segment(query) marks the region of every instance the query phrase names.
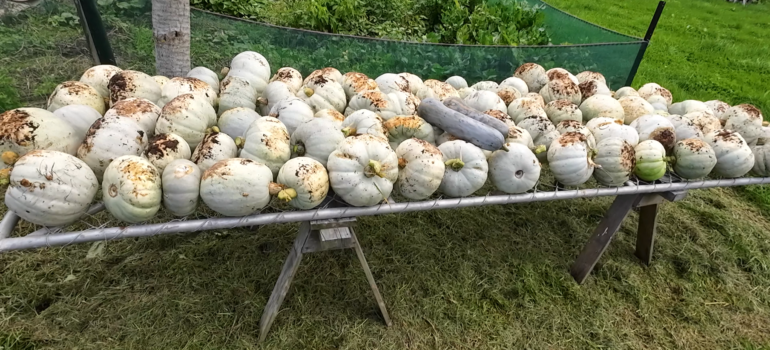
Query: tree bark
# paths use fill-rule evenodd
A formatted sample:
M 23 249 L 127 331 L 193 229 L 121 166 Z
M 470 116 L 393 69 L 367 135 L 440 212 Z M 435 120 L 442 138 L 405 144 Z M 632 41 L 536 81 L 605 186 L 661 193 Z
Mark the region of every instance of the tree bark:
M 189 0 L 152 0 L 152 19 L 155 44 L 156 74 L 165 76 L 170 78 L 184 76 L 188 73 L 191 67 L 190 60 L 190 9 Z

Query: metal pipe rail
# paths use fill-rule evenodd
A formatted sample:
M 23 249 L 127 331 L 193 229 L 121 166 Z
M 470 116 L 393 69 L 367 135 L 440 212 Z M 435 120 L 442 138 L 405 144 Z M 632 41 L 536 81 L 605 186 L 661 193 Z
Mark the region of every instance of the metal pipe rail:
M 710 188 L 765 184 L 770 184 L 770 177 L 724 179 L 687 182 L 669 182 L 610 188 L 602 188 L 544 191 L 510 195 L 494 195 L 412 202 L 388 203 L 367 207 L 322 208 L 313 210 L 258 214 L 235 218 L 215 218 L 130 226 L 124 227 L 111 227 L 45 235 L 16 237 L 0 239 L 0 252 L 66 245 L 106 240 L 151 236 L 164 234 L 193 232 L 261 225 L 376 215 L 468 207 L 571 199 L 667 192 Z M 8 236 L 18 217 L 9 211 L 0 223 L 0 238 Z

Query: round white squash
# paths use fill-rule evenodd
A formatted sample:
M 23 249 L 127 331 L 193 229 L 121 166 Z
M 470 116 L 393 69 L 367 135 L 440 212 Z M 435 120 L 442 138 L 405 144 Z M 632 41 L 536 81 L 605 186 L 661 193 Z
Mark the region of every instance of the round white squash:
M 594 95 L 585 100 L 580 106 L 583 118 L 586 122 L 592 119 L 602 117 L 612 118 L 623 122 L 625 117 L 624 109 L 620 102 L 608 95 Z
M 396 101 L 392 101 L 389 95 L 377 90 L 369 90 L 367 91 L 360 92 L 351 98 L 350 102 L 345 111 L 345 115 L 348 116 L 359 110 L 369 110 L 378 114 L 385 120 L 387 120 L 401 114 L 401 110 L 400 106 Z
M 526 118 L 519 123 L 517 123 L 517 126 L 527 131 L 531 137 L 536 148 L 542 146 L 544 146 L 547 150 L 551 145 L 553 141 L 559 137 L 559 133 L 553 124 L 546 117 L 539 116 L 535 117 L 530 117 Z M 546 152 L 537 153 L 538 158 L 543 162 L 547 161 L 546 156 Z
M 507 143 L 508 152 L 501 150 L 493 152 L 489 159 L 489 177 L 494 186 L 499 190 L 504 192 L 513 194 L 524 193 L 534 188 L 539 179 L 541 169 L 541 165 L 534 153 L 527 147 L 521 144 L 515 143 Z
M 285 83 L 281 81 L 273 81 L 267 85 L 261 97 L 257 99 L 258 108 L 263 115 L 269 114 L 270 110 L 279 102 L 286 99 L 294 97 L 297 91 L 294 91 Z
M 281 167 L 291 158 L 290 136 L 285 125 L 275 118 L 271 117 L 264 117 L 258 119 L 250 125 L 244 134 L 244 144 L 239 157 L 253 160 L 266 165 L 273 173 L 276 177 Z
M 336 82 L 341 83 L 343 77 L 341 73 L 335 68 L 331 67 L 327 67 L 322 69 L 316 70 L 307 76 L 303 82 L 303 85 L 307 85 L 311 81 L 320 77 L 324 80 Z
M 626 86 L 621 88 L 614 92 L 613 97 L 617 98 L 618 99 L 629 96 L 639 96 L 638 92 L 634 89 L 631 87 Z
M 645 181 L 654 181 L 659 179 L 665 174 L 667 167 L 666 151 L 663 145 L 655 140 L 647 140 L 639 143 L 635 148 L 636 165 L 634 172 L 637 177 Z
M 438 99 L 442 101 L 449 97 L 464 97 L 459 94 L 457 89 L 448 83 L 439 81 L 434 79 L 429 79 L 424 81 L 424 87 L 415 96 L 421 100 L 430 97 Z M 468 89 L 468 91 L 474 90 L 466 87 L 466 88 L 463 89 Z
M 648 83 L 639 88 L 638 92 L 639 96 L 650 102 L 657 101 L 664 102 L 668 106 L 672 104 L 672 95 L 670 91 L 666 89 L 655 83 Z M 654 98 L 657 96 L 659 98 Z
M 110 91 L 110 107 L 119 101 L 130 98 L 142 98 L 157 104 L 161 97 L 161 88 L 153 77 L 138 71 L 124 70 L 114 74 L 109 81 L 108 87 Z
M 540 91 L 540 94 L 543 98 L 545 103 L 561 99 L 568 100 L 576 104 L 580 104 L 582 100 L 582 96 L 578 84 L 574 82 L 567 77 L 563 77 L 561 78 L 549 81 Z M 583 118 L 586 118 L 585 114 Z
M 146 159 L 132 155 L 126 155 L 117 158 L 108 165 L 104 172 L 104 179 L 102 183 L 102 197 L 107 211 L 119 220 L 130 223 L 137 223 L 152 219 L 160 208 L 162 197 L 162 180 L 161 175 L 155 167 Z
M 314 118 L 326 119 L 335 123 L 341 127 L 342 123 L 345 119 L 345 117 L 343 114 L 332 109 L 325 109 L 319 111 L 315 113 Z
M 496 93 L 498 91 L 499 87 L 499 86 L 496 82 L 492 81 L 481 81 L 469 87 L 477 91 L 488 91 Z
M 270 185 L 273 179 L 273 174 L 267 166 L 249 159 L 239 158 L 231 158 L 217 162 L 202 174 L 200 186 L 200 196 L 204 203 L 213 210 L 225 216 L 243 216 L 251 214 L 267 206 L 270 201 Z
M 690 121 L 701 130 L 704 135 L 713 132 L 722 128 L 722 124 L 720 123 L 719 119 L 714 116 L 710 113 L 702 112 L 694 112 L 682 116 L 682 118 L 691 120 Z
M 717 117 L 723 124 L 726 122 L 724 115 L 727 110 L 732 107 L 728 104 L 719 100 L 712 100 L 704 103 L 710 108 L 713 115 Z
M 399 171 L 396 186 L 399 193 L 405 197 L 415 200 L 425 199 L 431 196 L 439 187 L 442 181 L 445 169 L 442 153 L 437 147 L 423 140 L 414 138 L 410 138 L 400 143 L 396 151 L 398 158 Z
M 206 134 L 201 143 L 195 149 L 190 160 L 197 164 L 203 172 L 219 161 L 224 159 L 235 158 L 238 154 L 238 148 L 235 141 L 231 137 L 224 133 L 218 132 L 218 128 L 214 127 L 212 132 Z
M 245 51 L 235 56 L 231 62 L 228 74 L 228 77 L 237 77 L 247 81 L 254 90 L 257 96 L 261 96 L 268 83 L 270 76 L 270 66 L 267 60 L 261 54 L 250 51 Z
M 105 107 L 109 104 L 110 92 L 108 85 L 109 85 L 109 81 L 113 75 L 123 70 L 115 66 L 109 65 L 98 65 L 87 69 L 81 77 L 79 81 L 83 83 L 87 84 L 95 89 L 103 99 Z
M 677 140 L 681 140 L 693 138 L 702 139 L 704 135 L 699 127 L 694 124 L 691 119 L 685 118 L 679 115 L 670 115 L 666 117 L 673 125 L 675 131 L 675 135 Z
M 221 115 L 225 112 L 231 109 L 240 107 L 252 110 L 256 109 L 257 92 L 247 80 L 242 78 L 231 76 L 227 76 L 222 81 L 220 87 L 220 92 L 218 108 L 218 115 Z
M 144 152 L 144 156 L 157 168 L 160 173 L 163 173 L 166 166 L 175 160 L 180 159 L 189 160 L 192 154 L 190 147 L 184 139 L 177 135 L 172 133 L 166 134 L 158 134 L 149 139 L 149 143 Z
M 502 100 L 506 106 L 510 105 L 513 101 L 522 97 L 521 93 L 513 87 L 507 86 L 502 86 L 497 90 L 497 94 Z
M 509 132 L 505 140 L 506 144 L 511 143 L 517 143 L 521 144 L 534 151 L 536 150 L 533 139 L 528 131 L 518 126 L 509 127 Z M 546 147 L 543 145 L 538 153 L 541 153 L 545 151 Z
M 388 198 L 398 177 L 398 157 L 386 140 L 369 134 L 366 134 L 347 138 L 339 144 L 337 148 L 329 157 L 327 167 L 331 186 L 335 193 L 347 203 L 354 206 L 369 206 L 377 204 Z
M 76 81 L 67 81 L 57 86 L 49 97 L 47 103 L 47 110 L 53 112 L 62 107 L 70 105 L 85 105 L 93 108 L 101 114 L 105 113 L 106 109 L 103 97 L 98 92 L 96 89 L 84 83 Z
M 560 183 L 569 186 L 578 186 L 584 183 L 590 178 L 593 173 L 595 165 L 591 158 L 591 154 L 587 147 L 585 136 L 582 134 L 574 132 L 569 132 L 559 136 L 556 140 L 553 141 L 548 150 L 547 155 L 549 166 L 556 180 Z
M 404 77 L 397 74 L 389 73 L 385 73 L 376 78 L 375 81 L 380 91 L 387 94 L 395 91 L 406 92 L 411 92 L 408 80 Z
M 340 84 L 335 81 L 327 80 L 322 74 L 311 79 L 298 91 L 297 96 L 307 103 L 312 108 L 314 112 L 324 109 L 334 109 L 340 112 L 344 111 L 347 104 L 347 100 L 345 92 Z
M 82 139 L 74 128 L 66 121 L 45 110 L 37 108 L 18 108 L 0 114 L 0 153 L 12 152 L 16 158 L 36 149 L 44 149 L 63 152 L 74 155 Z M 3 155 L 4 163 L 0 164 L 0 168 L 6 168 L 10 166 Z
M 589 129 L 581 123 L 573 120 L 566 120 L 556 124 L 556 129 L 560 134 L 564 134 L 568 132 L 576 132 L 584 135 L 586 139 L 586 143 L 589 149 L 593 149 L 597 147 L 597 144 L 593 135 Z
M 755 159 L 754 165 L 752 170 L 755 174 L 766 177 L 770 175 L 770 144 L 766 144 L 762 145 L 753 147 L 753 152 Z
M 438 148 L 441 152 L 445 169 L 439 188 L 440 192 L 450 197 L 464 197 L 472 195 L 484 185 L 487 179 L 488 174 L 488 165 L 485 154 L 477 146 L 461 140 L 455 140 L 442 143 Z
M 581 100 L 584 101 L 591 97 L 595 95 L 605 95 L 612 98 L 612 93 L 610 89 L 606 85 L 606 84 L 598 80 L 589 80 L 578 84 L 581 91 Z
M 470 94 L 476 91 L 476 90 L 473 89 L 468 87 L 469 88 L 462 88 L 458 90 L 457 91 L 457 96 L 461 97 L 459 98 L 464 98 Z M 429 95 L 428 96 L 418 95 L 419 97 L 423 99 L 429 97 L 433 97 Z
M 326 170 L 321 163 L 311 158 L 305 157 L 292 158 L 282 166 L 276 178 L 276 185 L 272 192 L 279 191 L 275 195 L 281 200 L 288 202 L 293 207 L 304 210 L 311 209 L 321 204 L 326 197 L 329 189 L 329 178 Z
M 148 136 L 152 136 L 155 132 L 157 121 L 162 111 L 162 109 L 150 101 L 145 99 L 129 98 L 116 102 L 104 115 L 104 119 L 117 118 L 128 118 L 132 119 L 138 123 L 142 129 Z
M 762 127 L 763 117 L 761 111 L 752 105 L 748 104 L 741 104 L 729 108 L 723 115 L 725 121 L 724 128 L 730 130 L 734 131 L 740 134 L 748 144 L 755 144 L 763 132 Z
M 381 117 L 372 111 L 366 110 L 359 110 L 349 115 L 341 124 L 343 134 L 347 137 L 351 136 L 355 136 L 363 134 L 369 134 L 386 139 L 388 138 L 384 127 L 384 123 Z
M 369 78 L 366 74 L 357 72 L 349 72 L 342 76 L 341 84 L 346 94 L 347 100 L 349 101 L 357 94 L 364 91 L 373 90 L 379 90 L 377 83 L 373 79 Z
M 302 124 L 313 119 L 315 113 L 312 108 L 299 98 L 290 98 L 281 101 L 276 104 L 270 112 L 269 116 L 276 118 L 282 122 L 285 126 L 289 135 L 293 134 L 297 127 Z
M 607 138 L 597 145 L 593 160 L 597 165 L 593 174 L 597 181 L 606 186 L 623 186 L 634 172 L 636 159 L 634 147 L 624 140 L 619 138 Z
M 200 67 L 195 67 L 188 72 L 187 77 L 191 78 L 195 78 L 200 80 L 206 83 L 218 94 L 220 89 L 219 82 L 219 76 L 214 72 L 208 68 L 199 66 Z
M 714 150 L 705 142 L 697 138 L 691 138 L 678 141 L 674 149 L 674 163 L 673 168 L 677 175 L 688 180 L 700 179 L 706 177 L 712 170 L 717 163 L 717 159 Z
M 217 125 L 219 127 L 220 131 L 228 135 L 232 138 L 235 139 L 243 136 L 245 132 L 252 123 L 261 117 L 258 113 L 253 110 L 241 107 L 237 107 L 226 111 L 219 118 Z
M 85 135 L 92 124 L 98 119 L 102 117 L 100 113 L 91 107 L 83 105 L 69 105 L 58 109 L 52 114 L 66 121 L 74 129 L 76 137 L 81 140 L 85 138 Z
M 640 141 L 650 140 L 651 139 L 660 142 L 669 153 L 672 150 L 676 142 L 676 135 L 674 126 L 666 117 L 653 114 L 640 117 L 630 124 L 630 126 L 636 129 L 639 136 Z
M 527 83 L 523 80 L 517 77 L 509 77 L 502 81 L 499 86 L 501 88 L 506 87 L 510 87 L 516 89 L 521 95 L 525 95 L 530 92 Z
M 148 136 L 134 119 L 127 118 L 113 118 L 107 119 L 103 118 L 96 121 L 90 128 L 77 152 L 77 157 L 84 161 L 94 172 L 97 178 L 101 180 L 106 168 L 116 158 L 127 155 L 138 156 L 142 154 L 148 143 Z
M 199 191 L 202 174 L 202 172 L 196 164 L 186 159 L 176 159 L 168 164 L 162 172 L 163 206 L 172 214 L 176 216 L 185 216 L 193 214 L 197 208 L 199 196 Z
M 397 149 L 400 144 L 406 140 L 413 138 L 420 139 L 432 144 L 435 144 L 435 137 L 433 127 L 417 115 L 409 115 L 407 116 L 397 116 L 389 120 L 385 121 L 383 125 L 388 136 L 388 138 L 391 148 Z
M 583 115 L 578 105 L 575 104 L 567 100 L 555 100 L 557 101 L 552 101 L 547 104 L 544 111 L 553 124 L 557 124 L 563 121 L 570 120 L 576 121 L 582 123 L 583 119 Z
M 673 114 L 684 115 L 689 113 L 698 112 L 713 112 L 706 104 L 700 101 L 694 100 L 685 100 L 685 101 L 674 103 L 667 107 L 667 113 Z
M 734 131 L 723 129 L 711 132 L 705 136 L 706 141 L 711 147 L 716 155 L 717 163 L 713 169 L 713 173 L 719 176 L 729 178 L 735 178 L 743 176 L 753 168 L 755 159 L 751 149 L 741 135 Z
M 31 223 L 47 226 L 65 226 L 75 222 L 86 213 L 98 189 L 98 180 L 88 166 L 80 160 L 69 154 L 56 151 L 44 150 L 34 150 L 19 158 L 9 175 L 9 184 L 5 194 L 5 204 L 9 210 L 13 210 L 18 216 Z
M 579 83 L 584 83 L 582 82 L 593 80 L 597 80 L 602 83 L 602 84 L 607 85 L 607 83 L 606 79 L 601 73 L 592 71 L 584 71 L 582 72 L 577 74 L 576 77 L 578 79 Z
M 418 76 L 414 74 L 406 72 L 402 72 L 402 73 L 397 74 L 407 80 L 409 84 L 409 90 L 407 92 L 415 95 L 424 88 L 424 83 L 422 79 Z
M 165 105 L 162 109 L 161 115 L 157 121 L 155 131 L 157 133 L 174 133 L 185 139 L 191 148 L 195 148 L 202 140 L 206 133 L 206 130 L 216 125 L 217 119 L 216 113 L 211 105 L 204 99 L 191 94 L 185 94 L 175 98 Z
M 552 68 L 546 71 L 546 75 L 550 81 L 565 78 L 567 78 L 574 82 L 577 86 L 580 82 L 571 72 L 563 68 L 557 67 L 556 68 Z
M 178 96 L 185 94 L 192 94 L 207 101 L 213 106 L 216 105 L 217 97 L 217 91 L 207 83 L 200 79 L 188 77 L 176 77 L 171 79 L 165 84 L 161 90 L 161 97 L 157 102 L 158 106 L 163 106 Z
M 330 154 L 335 150 L 337 146 L 345 137 L 339 124 L 325 119 L 316 118 L 299 126 L 291 136 L 290 141 L 290 147 L 292 151 L 292 158 L 300 156 L 309 157 L 315 159 L 325 166 Z
M 624 113 L 624 123 L 628 125 L 638 118 L 644 115 L 653 114 L 654 110 L 653 106 L 641 97 L 633 95 L 622 97 L 617 100 L 621 105 L 623 109 Z
M 498 93 L 485 90 L 481 90 L 472 93 L 468 95 L 463 99 L 466 105 L 481 112 L 492 109 L 501 111 L 502 112 L 507 112 L 506 104 L 503 101 L 497 94 Z
M 301 73 L 297 70 L 293 68 L 289 67 L 281 67 L 270 80 L 270 82 L 278 81 L 282 82 L 295 94 L 297 93 L 303 84 L 303 79 Z
M 530 92 L 538 92 L 547 84 L 549 80 L 545 70 L 543 67 L 535 63 L 525 63 L 517 68 L 514 73 L 514 77 L 522 79 L 527 85 Z
M 537 100 L 531 98 L 523 97 L 512 102 L 507 109 L 508 114 L 514 121 L 517 125 L 526 118 L 531 117 L 543 117 L 548 118 L 548 116 Z
M 639 142 L 639 135 L 635 128 L 627 125 L 623 125 L 620 121 L 616 120 L 606 121 L 594 124 L 590 122 L 586 124 L 586 126 L 594 136 L 597 143 L 601 142 L 605 138 L 617 137 L 622 139 L 629 143 L 630 145 L 635 147 Z
M 463 77 L 459 76 L 452 76 L 446 80 L 446 84 L 447 83 L 453 87 L 454 89 L 458 90 L 462 88 L 467 88 L 469 87 L 467 82 Z

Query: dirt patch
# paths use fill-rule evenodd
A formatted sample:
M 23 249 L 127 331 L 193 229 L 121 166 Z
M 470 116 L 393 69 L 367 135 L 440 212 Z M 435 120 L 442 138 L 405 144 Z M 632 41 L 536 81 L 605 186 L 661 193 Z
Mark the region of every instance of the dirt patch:
M 564 147 L 569 146 L 576 143 L 585 143 L 586 137 L 584 134 L 576 132 L 567 132 L 559 136 L 558 140 L 560 145 Z
M 195 99 L 194 95 L 190 94 L 184 94 L 176 97 L 167 103 L 162 109 L 162 115 L 173 115 L 178 114 L 185 110 L 189 107 L 190 101 Z
M 661 143 L 667 150 L 671 150 L 676 143 L 676 139 L 674 131 L 670 128 L 665 127 L 663 128 L 657 128 L 650 134 L 650 138 L 655 140 Z
M 530 71 L 543 69 L 542 68 L 542 67 L 537 64 L 533 63 L 525 63 L 517 68 L 513 74 L 517 76 L 525 74 Z
M 25 147 L 34 144 L 36 136 L 35 132 L 39 125 L 31 120 L 29 113 L 23 109 L 14 109 L 1 114 L 0 115 L 0 140 L 13 143 Z
M 157 134 L 151 138 L 148 147 L 145 152 L 145 156 L 149 158 L 152 157 L 156 159 L 162 158 L 171 153 L 175 153 L 178 151 L 179 141 L 175 139 L 169 138 L 169 134 Z
M 622 168 L 630 173 L 634 171 L 636 162 L 635 151 L 634 147 L 624 140 L 621 149 L 621 164 Z
M 457 90 L 449 84 L 444 82 L 433 79 L 429 79 L 424 81 L 424 85 L 432 90 L 439 100 L 442 100 L 448 97 L 457 95 Z
M 751 120 L 763 120 L 763 118 L 762 114 L 760 110 L 754 106 L 750 104 L 742 104 L 735 107 L 741 110 L 748 115 Z
M 742 138 L 735 132 L 726 129 L 722 129 L 715 133 L 714 142 L 721 141 L 719 140 L 729 143 L 733 143 L 737 145 L 742 145 L 744 142 Z
M 499 89 L 497 94 L 504 102 L 506 106 L 508 105 L 520 96 L 520 95 L 517 90 L 516 90 L 512 88 L 504 87 L 500 89 Z
M 415 129 L 419 129 L 423 125 L 424 121 L 420 118 L 416 116 L 397 116 L 383 123 L 386 130 L 390 131 L 396 128 Z
M 202 176 L 202 181 L 213 177 L 220 177 L 224 179 L 232 174 L 230 167 L 230 160 L 224 160 L 215 163 L 208 169 L 204 172 Z M 239 162 L 242 165 L 247 165 L 254 161 L 247 159 L 240 159 Z
M 295 69 L 288 67 L 284 67 L 279 69 L 271 80 L 272 81 L 277 81 L 288 82 L 294 79 L 295 78 L 299 78 L 299 71 L 298 73 Z
M 344 75 L 344 80 L 347 85 L 351 86 L 356 93 L 369 90 L 373 90 L 377 88 L 377 83 L 366 75 L 362 73 L 356 72 L 349 72 Z
M 135 92 L 136 88 L 132 80 L 129 76 L 130 72 L 123 71 L 115 74 L 109 81 L 108 88 L 110 92 L 110 100 L 113 104 L 123 99 L 127 96 L 131 95 Z
M 66 89 L 69 94 L 74 95 L 86 95 L 84 94 L 98 95 L 98 93 L 90 86 L 84 83 L 76 81 L 68 81 L 61 84 L 60 87 L 62 89 Z
M 598 90 L 600 86 L 601 82 L 596 80 L 588 80 L 581 83 L 579 84 L 579 88 L 582 95 L 583 99 L 585 99 L 594 95 Z
M 388 108 L 389 102 L 385 97 L 383 93 L 379 91 L 366 91 L 361 94 L 363 98 L 369 99 L 371 105 L 377 109 L 381 109 Z
M 133 159 L 126 159 L 121 163 L 119 170 L 121 173 L 126 175 L 128 180 L 134 182 L 157 182 L 158 173 L 155 167 L 150 164 Z M 139 195 L 134 192 L 135 197 Z
M 161 111 L 160 108 L 151 102 L 145 99 L 133 98 L 122 100 L 115 103 L 111 109 L 115 113 L 120 116 L 129 116 L 137 114 L 152 113 L 159 115 Z
M 505 113 L 501 111 L 497 110 L 488 110 L 484 112 L 483 113 L 488 115 L 494 118 L 504 122 L 509 121 L 511 120 L 509 116 Z
M 552 80 L 546 85 L 551 89 L 555 95 L 562 96 L 569 96 L 577 94 L 581 92 L 580 87 L 567 77 Z
M 699 139 L 693 138 L 689 138 L 691 139 L 687 139 L 677 142 L 679 143 L 686 147 L 695 152 L 698 152 L 709 147 L 705 142 Z

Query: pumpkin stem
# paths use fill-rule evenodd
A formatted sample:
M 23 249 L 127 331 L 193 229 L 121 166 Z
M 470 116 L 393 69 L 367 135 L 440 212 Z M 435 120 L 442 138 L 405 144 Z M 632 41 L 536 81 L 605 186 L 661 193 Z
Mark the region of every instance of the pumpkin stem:
M 461 159 L 450 159 L 445 162 L 445 165 L 455 171 L 459 171 L 463 168 L 465 164 L 464 163 Z
M 506 152 L 509 152 L 509 150 L 505 144 L 501 147 L 501 151 L 502 150 Z
M 545 145 L 539 145 L 532 151 L 536 154 L 539 154 L 544 152 L 548 150 L 547 149 Z
M 272 182 L 270 182 L 268 186 L 269 193 L 271 196 L 275 196 L 287 188 L 286 186 L 278 183 Z
M 364 169 L 365 176 L 370 177 L 377 176 L 383 178 L 386 176 L 382 173 L 382 166 L 380 162 L 373 160 L 369 160 L 369 162 L 368 166 Z
M 408 162 L 403 158 L 399 158 L 398 161 L 398 165 L 399 169 L 402 169 L 406 166 Z
M 307 97 L 311 97 L 314 93 L 314 90 L 308 87 L 305 87 L 303 91 Z
M 763 121 L 762 124 L 763 127 L 767 127 L 770 126 L 770 122 L 766 121 Z
M 0 157 L 5 164 L 10 165 L 14 165 L 19 158 L 18 154 L 12 151 L 4 151 Z
M 292 199 L 297 197 L 297 191 L 292 188 L 287 188 L 283 190 L 281 190 L 278 194 L 278 198 L 286 202 L 290 202 Z
M 293 146 L 292 151 L 294 153 L 295 153 L 300 156 L 304 156 L 306 152 L 306 150 L 303 143 L 299 142 Z
M 664 162 L 672 164 L 672 165 L 676 163 L 676 157 L 674 156 L 668 156 L 663 158 Z
M 223 67 L 220 72 L 222 78 L 228 75 L 230 68 L 228 67 Z
M 341 130 L 345 137 L 348 137 L 356 134 L 356 129 L 352 127 L 346 127 Z
M 243 148 L 245 144 L 245 140 L 244 138 L 239 136 L 240 137 L 236 137 L 235 140 L 234 140 L 237 147 L 237 148 L 241 149 Z
M 256 100 L 257 104 L 261 106 L 267 106 L 268 104 L 268 100 L 266 98 L 262 97 L 261 97 Z
M 13 168 L 3 168 L 5 169 L 0 169 L 0 186 L 4 186 L 9 184 L 10 180 L 10 172 Z

